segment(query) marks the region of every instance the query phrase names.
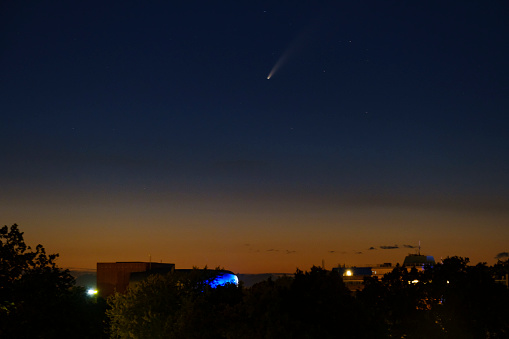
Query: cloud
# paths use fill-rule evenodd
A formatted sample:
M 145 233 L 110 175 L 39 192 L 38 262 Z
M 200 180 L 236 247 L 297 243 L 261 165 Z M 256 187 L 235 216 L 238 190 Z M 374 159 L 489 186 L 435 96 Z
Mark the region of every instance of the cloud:
M 337 251 L 333 250 L 331 250 L 327 252 L 331 253 L 335 253 Z
M 411 248 L 409 249 L 417 248 L 417 246 L 415 246 L 406 244 L 402 246 L 405 248 Z
M 397 249 L 400 247 L 397 245 L 390 246 L 384 245 L 378 247 L 381 249 Z
M 364 253 L 360 251 L 356 251 L 358 252 L 355 252 L 355 254 L 362 254 Z
M 267 249 L 266 252 L 272 252 L 276 253 L 277 252 L 284 252 L 286 254 L 292 254 L 298 252 L 294 250 L 283 250 L 271 248 L 269 249 Z
M 502 252 L 498 253 L 495 257 L 495 259 L 498 259 L 509 258 L 509 252 Z
M 376 248 L 372 246 L 372 247 L 369 248 L 369 250 L 376 250 Z

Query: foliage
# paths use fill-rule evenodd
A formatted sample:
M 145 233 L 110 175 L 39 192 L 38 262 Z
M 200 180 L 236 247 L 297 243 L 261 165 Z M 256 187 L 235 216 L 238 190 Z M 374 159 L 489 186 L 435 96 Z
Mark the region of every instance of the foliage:
M 251 338 L 332 338 L 344 337 L 367 338 L 382 338 L 385 334 L 376 326 L 371 326 L 370 319 L 345 286 L 339 273 L 313 266 L 309 272 L 297 270 L 293 278 L 284 277 L 275 281 L 270 280 L 256 285 L 246 293 L 246 300 L 244 306 L 248 314 L 249 328 L 251 336 L 243 336 Z
M 0 337 L 19 338 L 27 338 L 86 337 L 90 336 L 101 337 L 103 319 L 97 305 L 87 298 L 84 290 L 74 286 L 74 278 L 70 275 L 69 271 L 58 268 L 55 261 L 59 254 L 47 255 L 43 245 L 37 245 L 34 252 L 24 241 L 23 232 L 19 232 L 19 227 L 15 224 L 10 227 L 4 226 L 0 230 Z
M 492 273 L 496 279 L 505 279 L 506 275 L 508 275 L 509 273 L 509 258 L 504 261 L 499 259 L 495 265 L 491 268 Z
M 59 269 L 55 263 L 58 254 L 48 255 L 40 244 L 33 250 L 26 245 L 17 225 L 5 226 L 0 229 L 0 338 L 99 338 L 107 336 L 106 327 L 112 338 L 268 338 L 444 338 L 509 338 L 509 324 L 506 308 L 509 303 L 509 288 L 495 282 L 494 278 L 501 279 L 509 273 L 509 261 L 500 261 L 491 268 L 484 263 L 471 266 L 468 258 L 452 257 L 422 271 L 397 266 L 380 280 L 374 277 L 366 278 L 363 290 L 353 294 L 347 289 L 338 273 L 313 266 L 308 272 L 297 270 L 294 275 L 263 281 L 250 288 L 232 285 L 211 288 L 207 283 L 222 269 L 196 269 L 151 276 L 128 289 L 126 293 L 113 295 L 107 301 L 88 299 L 83 288 L 74 286 L 74 280 L 67 270 Z M 109 323 L 104 321 L 107 313 Z
M 217 333 L 222 331 L 220 317 L 223 308 L 229 304 L 240 300 L 241 292 L 234 286 L 220 287 L 213 289 L 205 282 L 215 276 L 215 270 L 199 270 L 195 268 L 189 272 L 175 272 L 164 275 L 151 275 L 145 280 L 130 288 L 123 294 L 118 293 L 109 298 L 108 302 L 111 307 L 107 312 L 110 320 L 110 328 L 112 337 L 119 338 L 214 338 Z
M 249 289 L 229 285 L 213 289 L 203 284 L 203 271 L 194 270 L 190 276 L 172 272 L 166 275 L 153 276 L 130 289 L 124 294 L 117 294 L 108 300 L 112 308 L 107 312 L 110 318 L 112 337 L 117 338 L 317 338 L 336 338 L 340 336 L 362 338 L 384 337 L 375 327 L 367 327 L 363 311 L 355 299 L 345 287 L 340 276 L 334 272 L 327 271 L 318 267 L 312 267 L 310 272 L 297 271 L 294 277 L 283 277 L 274 281 L 270 279 L 255 285 Z
M 419 338 L 507 338 L 509 334 L 509 322 L 505 308 L 509 301 L 509 290 L 502 285 L 495 283 L 492 270 L 485 263 L 470 267 L 468 258 L 450 257 L 432 267 L 427 267 L 422 273 L 414 269 L 409 271 L 398 266 L 390 273 L 385 275 L 381 281 L 371 278 L 365 280 L 365 287 L 357 296 L 360 301 L 388 326 L 390 334 L 396 337 Z
M 445 329 L 448 338 L 507 338 L 509 334 L 509 322 L 507 315 L 506 308 L 509 302 L 509 290 L 501 284 L 495 283 L 491 269 L 484 262 L 470 267 L 468 258 L 452 257 L 444 260 L 442 264 L 437 265 L 425 273 L 432 282 L 430 296 L 435 300 L 439 301 L 433 311 L 437 320 Z
M 431 301 L 427 296 L 426 292 L 427 282 L 424 281 L 421 273 L 414 268 L 409 271 L 405 268 L 398 265 L 389 273 L 384 276 L 380 282 L 376 277 L 365 279 L 365 288 L 357 294 L 358 300 L 364 304 L 367 309 L 371 310 L 373 318 L 383 320 L 390 334 L 395 337 L 422 338 L 440 338 L 441 330 L 429 313 Z

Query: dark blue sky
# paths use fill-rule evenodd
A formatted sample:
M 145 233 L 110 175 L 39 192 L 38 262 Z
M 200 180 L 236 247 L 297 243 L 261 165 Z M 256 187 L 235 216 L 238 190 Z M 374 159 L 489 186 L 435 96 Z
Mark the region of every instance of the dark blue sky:
M 49 210 L 70 203 L 69 221 L 75 208 L 105 200 L 119 203 L 117 212 L 175 200 L 199 214 L 208 213 L 195 203 L 222 203 L 225 214 L 254 204 L 290 202 L 289 210 L 297 214 L 302 206 L 328 206 L 332 209 L 347 206 L 438 209 L 503 214 L 502 224 L 509 226 L 507 212 L 509 205 L 509 23 L 509 5 L 505 1 L 477 2 L 322 1 L 297 4 L 293 2 L 169 2 L 105 1 L 24 3 L 8 0 L 0 6 L 0 144 L 0 201 L 5 205 L 3 224 L 25 221 L 36 228 L 34 208 L 44 202 Z M 285 51 L 289 56 L 269 81 L 267 75 Z M 46 217 L 59 224 L 58 217 L 50 213 Z M 416 241 L 413 233 L 407 242 Z

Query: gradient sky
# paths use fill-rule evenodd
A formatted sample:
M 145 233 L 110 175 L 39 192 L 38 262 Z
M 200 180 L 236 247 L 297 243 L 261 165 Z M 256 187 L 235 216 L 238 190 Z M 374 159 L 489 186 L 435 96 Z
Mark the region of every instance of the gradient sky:
M 150 260 L 175 263 L 177 268 L 221 266 L 239 273 L 292 272 L 325 262 L 326 267 L 399 262 L 421 242 L 422 252 L 437 258 L 458 255 L 493 264 L 497 257 L 506 258 L 509 248 L 509 4 L 505 1 L 424 1 L 316 1 L 310 2 L 276 1 L 70 1 L 35 2 L 3 1 L 0 8 L 0 224 L 19 224 L 29 245 L 43 244 L 49 253 L 60 253 L 58 264 L 63 267 L 94 268 L 97 262 Z M 279 67 L 269 81 L 266 76 L 282 57 Z

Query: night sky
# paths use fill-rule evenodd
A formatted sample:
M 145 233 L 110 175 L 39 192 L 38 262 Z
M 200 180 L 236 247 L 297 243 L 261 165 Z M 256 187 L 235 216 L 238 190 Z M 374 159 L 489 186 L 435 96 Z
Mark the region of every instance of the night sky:
M 317 265 L 360 264 L 398 263 L 421 242 L 422 252 L 438 259 L 458 255 L 491 264 L 509 255 L 509 8 L 507 1 L 278 1 L 66 1 L 36 2 L 2 1 L 0 12 L 0 225 L 19 224 L 29 245 L 43 244 L 49 253 L 60 252 L 59 266 L 91 269 L 100 261 L 159 261 L 175 263 L 177 268 L 221 266 L 238 273 L 289 272 Z

